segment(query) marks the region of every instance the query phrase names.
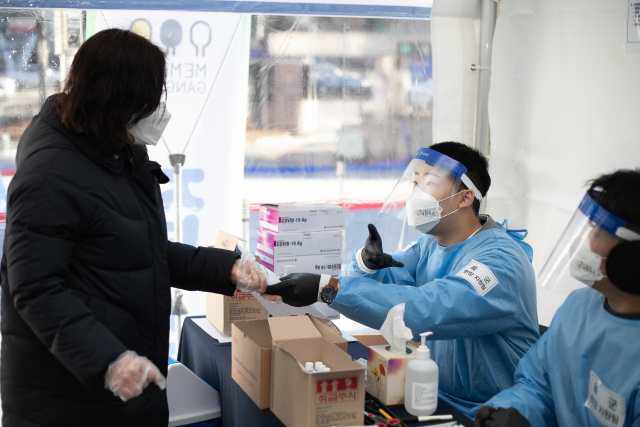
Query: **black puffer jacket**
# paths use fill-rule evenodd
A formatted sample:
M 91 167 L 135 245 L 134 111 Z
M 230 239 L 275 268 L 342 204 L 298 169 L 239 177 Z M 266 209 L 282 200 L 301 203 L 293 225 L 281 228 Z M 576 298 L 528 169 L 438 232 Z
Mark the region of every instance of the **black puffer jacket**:
M 168 420 L 167 394 L 152 383 L 142 395 L 125 403 L 105 388 L 103 376 L 109 364 L 128 348 L 149 358 L 166 377 L 169 338 L 170 286 L 232 295 L 236 287 L 228 281 L 232 266 L 238 256 L 233 252 L 168 242 L 159 185 L 168 181 L 157 163 L 149 161 L 145 147 L 128 146 L 119 151 L 106 149 L 98 143 L 69 131 L 51 104 L 51 97 L 30 124 L 19 142 L 17 160 L 18 170 L 9 187 L 7 221 L 1 272 L 2 292 L 2 404 L 4 426 L 167 426 Z

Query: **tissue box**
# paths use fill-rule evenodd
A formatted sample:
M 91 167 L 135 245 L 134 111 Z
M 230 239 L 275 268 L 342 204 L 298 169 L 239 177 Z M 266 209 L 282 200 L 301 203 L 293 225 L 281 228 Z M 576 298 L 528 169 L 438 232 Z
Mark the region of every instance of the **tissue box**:
M 366 391 L 378 399 L 386 405 L 396 405 L 404 403 L 406 367 L 410 360 L 416 356 L 416 349 L 411 346 L 406 346 L 408 354 L 404 355 L 400 355 L 390 352 L 390 345 L 376 345 L 368 348 L 367 359 L 367 368 Z

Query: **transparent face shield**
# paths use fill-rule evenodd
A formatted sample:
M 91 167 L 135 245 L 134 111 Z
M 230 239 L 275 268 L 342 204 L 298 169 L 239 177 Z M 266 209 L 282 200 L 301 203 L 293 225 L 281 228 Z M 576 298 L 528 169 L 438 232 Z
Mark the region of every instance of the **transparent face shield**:
M 459 192 L 462 182 L 469 189 L 474 190 L 475 197 L 480 201 L 482 197 L 475 186 L 466 175 L 466 167 L 447 156 L 427 148 L 421 148 L 416 154 L 407 167 L 383 205 L 379 212 L 407 222 L 414 228 L 418 228 L 448 214 L 451 209 L 446 209 L 447 201 Z
M 590 286 L 605 277 L 600 268 L 612 248 L 623 241 L 629 241 L 640 240 L 640 235 L 626 228 L 626 221 L 610 213 L 598 204 L 595 200 L 600 192 L 596 189 L 586 194 L 577 210 L 541 271 L 538 282 L 546 292 L 556 295 L 567 295 L 572 291 L 585 285 Z

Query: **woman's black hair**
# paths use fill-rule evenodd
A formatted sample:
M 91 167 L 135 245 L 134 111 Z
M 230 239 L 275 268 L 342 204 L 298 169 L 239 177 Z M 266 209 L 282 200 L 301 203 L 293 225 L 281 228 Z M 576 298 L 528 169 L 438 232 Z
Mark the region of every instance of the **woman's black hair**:
M 491 179 L 488 171 L 489 165 L 487 158 L 476 149 L 470 147 L 464 144 L 456 142 L 442 142 L 430 146 L 429 148 L 447 156 L 457 161 L 467 168 L 466 175 L 473 183 L 481 193 L 481 197 L 485 197 L 491 185 Z M 480 202 L 475 198 L 472 207 L 474 213 L 478 216 L 480 208 Z M 465 185 L 461 183 L 461 189 L 468 189 Z
M 640 233 L 640 169 L 633 170 L 629 169 L 622 169 L 609 174 L 602 175 L 588 182 L 589 188 L 589 193 L 596 202 L 610 213 L 629 222 L 626 227 Z
M 109 29 L 97 33 L 82 44 L 75 56 L 68 75 L 62 86 L 62 92 L 55 97 L 54 105 L 66 127 L 77 133 L 106 143 L 116 148 L 121 147 L 127 140 L 126 126 L 132 119 L 134 123 L 152 114 L 159 106 L 165 86 L 165 54 L 155 45 L 146 39 L 127 30 Z

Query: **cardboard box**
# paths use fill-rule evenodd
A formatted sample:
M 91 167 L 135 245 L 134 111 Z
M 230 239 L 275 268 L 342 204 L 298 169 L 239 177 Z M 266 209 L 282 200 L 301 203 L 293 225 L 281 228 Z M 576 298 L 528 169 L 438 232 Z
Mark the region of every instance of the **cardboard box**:
M 376 345 L 368 347 L 367 360 L 367 378 L 366 391 L 377 398 L 383 403 L 387 405 L 398 405 L 404 403 L 406 367 L 410 360 L 414 358 L 417 353 L 415 348 L 407 345 L 407 351 L 412 352 L 407 355 L 398 355 L 389 351 L 390 345 Z
M 345 209 L 340 206 L 326 203 L 324 204 L 266 204 L 260 206 L 259 221 L 259 227 L 267 229 L 276 233 L 293 232 L 328 231 L 342 229 L 345 227 Z
M 236 251 L 237 246 L 240 239 L 233 235 L 226 232 L 220 231 L 217 237 L 213 247 L 219 249 L 229 250 L 232 251 Z
M 224 334 L 231 334 L 232 331 L 231 324 L 236 321 L 263 319 L 267 318 L 267 311 L 251 293 L 244 292 L 237 290 L 232 297 L 210 293 L 206 293 L 206 317 L 218 330 Z M 238 238 L 226 232 L 219 232 L 214 248 L 230 250 L 235 250 L 238 243 Z
M 221 332 L 226 335 L 231 334 L 232 330 L 231 326 L 233 322 L 250 320 L 265 319 L 268 314 L 266 310 L 252 294 L 237 290 L 232 297 L 211 293 L 206 293 L 206 318 Z
M 330 253 L 342 253 L 344 237 L 344 231 L 302 232 L 296 233 L 290 232 L 278 233 L 262 228 L 258 228 L 257 233 L 257 249 L 261 252 L 273 257 L 318 255 Z
M 334 276 L 341 274 L 341 270 L 342 254 L 312 255 L 293 257 L 278 257 L 274 258 L 260 251 L 258 251 L 262 264 L 279 276 L 285 275 L 285 266 L 287 274 L 296 273 L 304 273 L 327 274 Z
M 232 379 L 244 390 L 260 409 L 268 409 L 270 404 L 272 337 L 269 320 L 242 321 L 234 323 L 232 327 Z M 274 321 L 287 331 L 311 326 L 311 333 L 315 336 L 322 336 L 346 353 L 348 344 L 347 340 L 329 328 L 323 320 L 305 316 L 277 318 L 285 320 Z
M 281 322 L 284 318 L 270 318 L 273 341 L 272 352 L 271 411 L 288 427 L 323 427 L 349 425 L 364 425 L 363 413 L 365 396 L 364 383 L 365 368 L 326 339 L 316 334 L 305 325 L 297 325 L 293 328 Z M 331 372 L 317 373 L 309 373 L 304 368 L 305 362 L 320 361 L 331 368 Z

